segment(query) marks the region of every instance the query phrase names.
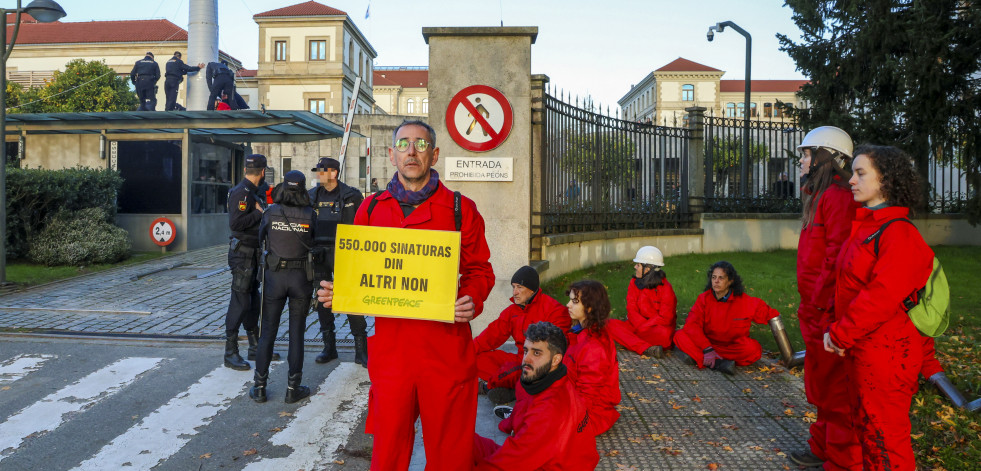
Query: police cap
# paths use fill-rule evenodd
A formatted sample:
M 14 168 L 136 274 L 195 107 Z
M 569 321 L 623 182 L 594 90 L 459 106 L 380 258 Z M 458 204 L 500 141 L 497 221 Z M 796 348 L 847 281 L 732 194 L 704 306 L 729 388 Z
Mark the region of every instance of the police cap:
M 284 182 L 290 186 L 294 186 L 305 187 L 305 175 L 301 172 L 297 170 L 291 170 L 284 175 Z
M 252 154 L 245 157 L 245 168 L 267 168 L 267 161 L 265 156 L 260 154 Z
M 340 162 L 334 158 L 324 157 L 319 160 L 318 164 L 310 171 L 323 171 L 329 169 L 340 170 Z

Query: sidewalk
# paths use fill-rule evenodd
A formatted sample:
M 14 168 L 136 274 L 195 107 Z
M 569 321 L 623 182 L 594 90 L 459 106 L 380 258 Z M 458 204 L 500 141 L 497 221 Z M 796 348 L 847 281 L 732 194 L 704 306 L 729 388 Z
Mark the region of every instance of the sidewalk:
M 785 455 L 806 447 L 808 416 L 813 417 L 814 409 L 806 403 L 802 381 L 768 358 L 750 367 L 740 367 L 732 378 L 710 370 L 698 370 L 669 355 L 660 361 L 620 350 L 621 417 L 611 430 L 597 438 L 601 459 L 597 470 L 781 470 L 798 469 Z M 199 339 L 219 338 L 223 333 L 231 276 L 227 268 L 225 246 L 217 246 L 0 295 L 0 332 L 20 332 L 148 336 Z M 495 430 L 498 420 L 492 413 L 493 405 L 483 396 L 479 401 L 477 431 L 502 443 L 506 436 Z M 354 345 L 344 316 L 335 319 L 339 345 L 349 349 Z M 318 345 L 320 341 L 317 315 L 309 315 L 305 340 Z M 346 465 L 335 469 L 367 469 L 366 455 L 348 456 Z M 412 469 L 423 469 L 424 461 L 421 439 L 417 439 Z M 350 440 L 370 448 L 370 438 L 364 436 L 362 425 Z M 286 334 L 286 315 L 280 328 L 280 338 Z

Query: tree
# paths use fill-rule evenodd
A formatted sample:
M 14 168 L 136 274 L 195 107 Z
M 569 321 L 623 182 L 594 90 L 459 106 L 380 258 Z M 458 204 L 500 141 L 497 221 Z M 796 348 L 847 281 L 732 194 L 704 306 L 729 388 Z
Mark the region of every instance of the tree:
M 973 190 L 968 206 L 971 223 L 977 224 L 981 219 L 981 123 L 978 110 L 981 106 L 981 10 L 975 0 L 784 0 L 794 12 L 793 18 L 803 34 L 799 43 L 783 35 L 778 35 L 782 48 L 811 80 L 799 93 L 810 105 L 809 109 L 796 111 L 795 115 L 804 128 L 833 124 L 848 131 L 855 141 L 899 146 L 912 156 L 919 172 L 926 180 L 930 162 L 944 156 L 956 156 Z
M 727 185 L 733 189 L 738 188 L 736 184 L 740 176 L 740 168 L 742 152 L 742 137 L 719 137 L 713 139 L 712 164 L 717 184 Z M 750 157 L 749 163 L 754 164 L 768 159 L 770 154 L 769 148 L 765 145 L 752 140 L 749 147 Z M 752 171 L 749 171 L 749 178 L 752 179 Z
M 87 61 L 83 59 L 75 59 L 67 63 L 64 71 L 56 71 L 51 79 L 42 87 L 25 90 L 19 87 L 11 87 L 8 83 L 8 91 L 14 91 L 11 95 L 11 111 L 27 113 L 131 111 L 137 107 L 137 97 L 129 88 L 127 79 L 119 76 L 116 71 L 106 65 L 104 61 Z
M 622 185 L 629 184 L 637 173 L 637 164 L 634 157 L 635 143 L 628 137 L 594 133 L 571 133 L 566 138 L 566 148 L 560 159 L 560 167 L 572 176 L 575 182 L 598 188 L 603 201 L 609 201 L 611 188 L 618 184 Z

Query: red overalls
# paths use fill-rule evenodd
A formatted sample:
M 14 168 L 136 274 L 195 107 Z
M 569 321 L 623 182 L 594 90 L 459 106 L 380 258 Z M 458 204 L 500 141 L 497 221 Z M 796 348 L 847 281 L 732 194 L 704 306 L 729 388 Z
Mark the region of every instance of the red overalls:
M 812 454 L 826 461 L 825 470 L 861 470 L 861 452 L 855 432 L 852 427 L 851 408 L 847 399 L 847 386 L 843 359 L 823 349 L 823 336 L 834 317 L 832 305 L 837 273 L 836 260 L 849 234 L 856 210 L 859 206 L 848 189 L 832 183 L 819 197 L 813 221 L 801 230 L 797 254 L 797 282 L 801 300 L 798 311 L 799 323 L 807 354 L 804 366 L 804 381 L 807 400 L 817 408 L 817 421 L 810 426 L 809 444 Z
M 915 460 L 911 444 L 909 412 L 912 398 L 918 387 L 917 377 L 921 369 L 923 357 L 923 339 L 902 308 L 902 301 L 915 290 L 923 287 L 932 270 L 933 254 L 913 225 L 900 222 L 891 225 L 880 235 L 878 257 L 874 252 L 874 243 L 862 243 L 888 220 L 907 216 L 909 209 L 902 207 L 886 207 L 875 211 L 863 207 L 857 211 L 851 234 L 838 259 L 839 274 L 835 296 L 835 322 L 830 325 L 830 336 L 835 345 L 846 350 L 845 361 L 849 390 L 852 399 L 854 424 L 861 445 L 864 470 L 915 470 Z
M 538 290 L 527 306 L 520 306 L 513 303 L 502 311 L 499 317 L 488 325 L 474 341 L 477 360 L 478 376 L 486 382 L 489 388 L 505 387 L 513 389 L 520 376 L 523 355 L 524 333 L 529 325 L 542 321 L 547 321 L 557 326 L 564 332 L 568 333 L 571 323 L 567 308 L 554 299 Z M 506 342 L 509 337 L 514 339 L 518 354 L 496 349 Z M 567 338 L 573 335 L 567 333 Z
M 472 449 L 477 407 L 476 364 L 470 324 L 376 317 L 374 335 L 369 338 L 369 374 L 371 383 L 366 433 L 373 434 L 371 469 L 388 471 L 408 469 L 413 446 L 415 420 L 421 416 L 428 470 L 453 471 L 472 468 L 473 462 Z M 440 182 L 436 192 L 405 217 L 397 201 L 387 192 L 367 198 L 356 213 L 355 224 L 364 225 L 454 231 L 453 193 Z M 484 301 L 496 281 L 489 260 L 490 253 L 484 235 L 484 222 L 471 199 L 463 197 L 458 298 L 469 294 L 473 299 L 476 315 L 481 313 Z M 372 198 L 379 199 L 369 219 L 367 208 Z
M 733 360 L 740 366 L 750 365 L 762 357 L 762 346 L 755 340 L 749 337 L 751 323 L 765 324 L 772 318 L 779 316 L 779 312 L 769 306 L 762 300 L 746 294 L 737 295 L 730 292 L 728 299 L 723 301 L 716 300 L 714 293 L 710 288 L 699 295 L 686 320 L 684 327 L 677 331 L 674 338 L 676 346 L 694 360 L 699 368 L 703 368 L 703 351 L 709 347 L 713 347 L 717 354 L 724 359 Z
M 620 415 L 616 408 L 622 399 L 619 384 L 619 366 L 617 361 L 615 344 L 604 328 L 599 335 L 586 328 L 576 335 L 574 344 L 569 347 L 563 360 L 569 371 L 569 378 L 575 385 L 576 390 L 582 398 L 590 417 L 588 427 L 594 435 L 602 434 L 616 422 Z
M 545 390 L 536 395 L 530 395 L 520 386 L 516 388 L 518 399 L 510 416 L 499 424 L 500 431 L 511 434 L 502 446 L 489 439 L 474 434 L 476 470 L 592 471 L 599 461 L 594 435 L 582 425 L 587 419 L 586 410 L 571 381 L 566 376 L 559 379 Z
M 635 277 L 629 281 L 626 306 L 627 312 L 627 322 L 611 318 L 606 326 L 615 342 L 640 355 L 648 348 L 657 345 L 669 350 L 676 327 L 677 299 L 670 283 L 665 278 L 660 285 L 652 289 L 641 289 L 636 286 Z

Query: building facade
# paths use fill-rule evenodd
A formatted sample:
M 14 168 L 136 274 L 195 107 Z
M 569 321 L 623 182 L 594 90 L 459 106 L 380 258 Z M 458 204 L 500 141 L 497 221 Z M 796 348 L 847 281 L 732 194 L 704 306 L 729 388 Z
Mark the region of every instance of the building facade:
M 747 110 L 744 101 L 744 80 L 722 80 L 725 71 L 694 62 L 683 58 L 679 58 L 653 71 L 629 90 L 618 102 L 623 112 L 624 119 L 667 126 L 685 126 L 687 118 L 686 108 L 694 106 L 705 107 L 707 116 L 743 118 Z M 751 87 L 749 113 L 751 118 L 766 121 L 778 121 L 785 118 L 785 106 L 798 107 L 805 105 L 796 94 L 807 80 L 752 80 Z
M 428 67 L 376 67 L 374 71 L 373 84 L 373 91 L 376 103 L 376 112 L 383 112 L 387 114 L 426 117 L 429 112 L 428 76 L 429 74 Z

